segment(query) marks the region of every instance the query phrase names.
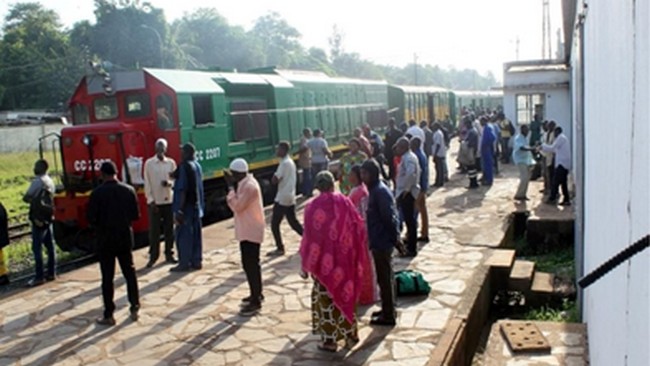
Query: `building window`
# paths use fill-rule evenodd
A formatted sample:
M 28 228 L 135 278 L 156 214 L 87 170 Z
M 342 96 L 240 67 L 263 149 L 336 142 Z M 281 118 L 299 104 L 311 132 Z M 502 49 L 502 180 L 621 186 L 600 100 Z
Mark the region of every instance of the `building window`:
M 150 115 L 150 102 L 148 94 L 136 94 L 134 95 L 129 95 L 125 97 L 126 110 L 125 114 L 127 118 L 139 118 L 146 117 Z
M 268 113 L 254 113 L 257 111 L 267 110 L 265 101 L 241 101 L 231 103 L 231 112 L 240 112 L 232 115 L 232 121 L 233 141 L 240 141 L 265 139 L 269 137 Z M 251 112 L 249 113 L 240 113 L 242 112 Z
M 517 124 L 527 124 L 533 121 L 536 114 L 539 120 L 543 119 L 544 109 L 544 94 L 520 94 L 516 96 L 517 118 Z
M 118 108 L 117 99 L 114 97 L 109 97 L 107 98 L 102 98 L 94 100 L 94 111 L 95 119 L 102 121 L 116 119 L 118 116 Z
M 173 116 L 174 116 L 172 98 L 167 94 L 160 94 L 156 99 L 156 113 L 157 123 L 158 127 L 162 130 L 173 129 L 175 125 L 174 123 Z
M 212 116 L 213 116 L 212 103 L 211 97 L 209 95 L 201 96 L 196 96 L 196 95 L 192 97 L 192 99 L 195 125 L 201 125 L 210 123 L 214 122 Z

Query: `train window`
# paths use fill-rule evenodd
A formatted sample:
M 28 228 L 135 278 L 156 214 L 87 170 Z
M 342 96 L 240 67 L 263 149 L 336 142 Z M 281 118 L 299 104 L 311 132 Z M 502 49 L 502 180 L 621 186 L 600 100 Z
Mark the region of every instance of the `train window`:
M 167 94 L 160 94 L 156 99 L 156 110 L 157 124 L 160 129 L 164 130 L 169 129 L 173 129 L 175 124 L 173 118 L 173 105 L 171 96 Z
M 231 111 L 235 112 L 232 116 L 233 141 L 240 141 L 264 139 L 269 137 L 268 113 L 254 113 L 258 111 L 266 110 L 266 103 L 263 101 L 240 101 L 231 103 Z
M 213 118 L 212 101 L 210 95 L 193 95 L 192 98 L 195 125 L 200 125 L 207 124 L 213 122 Z
M 148 94 L 136 94 L 132 95 L 127 95 L 125 98 L 125 109 L 126 107 L 125 116 L 128 118 L 137 118 L 146 117 L 150 115 L 150 102 Z
M 100 98 L 95 100 L 93 104 L 94 110 L 95 119 L 102 121 L 103 120 L 107 120 L 116 119 L 118 116 L 118 110 L 117 99 L 114 97 L 108 97 L 104 98 Z
M 74 104 L 72 108 L 72 112 L 73 124 L 75 125 L 79 125 L 88 124 L 90 121 L 88 108 L 86 105 L 80 104 Z

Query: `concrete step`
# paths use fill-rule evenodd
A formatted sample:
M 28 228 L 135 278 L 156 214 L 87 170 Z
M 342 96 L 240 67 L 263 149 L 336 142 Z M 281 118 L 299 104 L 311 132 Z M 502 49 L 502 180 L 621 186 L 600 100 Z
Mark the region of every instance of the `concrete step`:
M 540 272 L 535 272 L 530 291 L 526 296 L 527 302 L 530 306 L 538 307 L 549 303 L 555 294 L 554 287 L 555 275 L 550 273 Z
M 485 265 L 489 267 L 490 269 L 491 286 L 494 291 L 504 290 L 507 289 L 509 276 L 515 259 L 515 250 L 505 249 L 497 249 L 492 252 L 485 262 Z
M 552 295 L 554 292 L 554 285 L 555 275 L 550 273 L 542 272 L 536 272 L 534 276 L 531 288 L 532 292 L 540 294 Z
M 535 271 L 535 262 L 523 260 L 515 260 L 514 264 L 510 273 L 508 284 L 508 288 L 513 291 L 527 292 L 530 290 L 533 278 Z

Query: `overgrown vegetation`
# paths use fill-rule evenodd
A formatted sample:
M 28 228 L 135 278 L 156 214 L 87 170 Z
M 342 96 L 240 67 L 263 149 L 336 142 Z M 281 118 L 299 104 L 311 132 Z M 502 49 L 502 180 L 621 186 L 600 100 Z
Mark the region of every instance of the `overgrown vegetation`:
M 561 322 L 579 322 L 580 320 L 578 315 L 577 302 L 567 299 L 563 299 L 562 303 L 560 307 L 543 306 L 539 308 L 531 309 L 523 315 L 523 319 L 527 320 Z
M 568 248 L 564 248 L 558 249 L 546 254 L 531 256 L 527 256 L 526 259 L 536 262 L 536 270 L 539 271 L 551 273 L 564 277 L 568 277 L 575 280 L 575 264 L 573 248 Z

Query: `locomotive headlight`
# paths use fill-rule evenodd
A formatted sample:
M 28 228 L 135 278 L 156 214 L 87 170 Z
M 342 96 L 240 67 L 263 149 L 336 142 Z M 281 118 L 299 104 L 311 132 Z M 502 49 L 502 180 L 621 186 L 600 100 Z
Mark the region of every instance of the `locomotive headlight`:
M 90 136 L 89 135 L 85 135 L 82 139 L 82 143 L 87 146 L 90 146 L 92 142 L 92 140 Z
M 72 145 L 72 141 L 73 142 L 71 137 L 64 137 L 63 140 L 63 145 L 67 147 L 70 147 Z

